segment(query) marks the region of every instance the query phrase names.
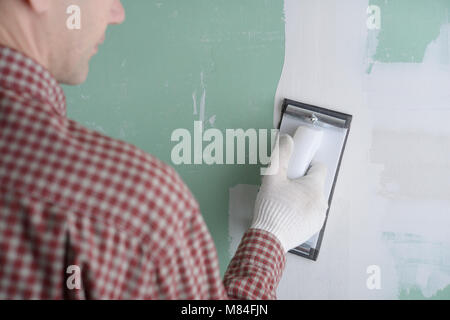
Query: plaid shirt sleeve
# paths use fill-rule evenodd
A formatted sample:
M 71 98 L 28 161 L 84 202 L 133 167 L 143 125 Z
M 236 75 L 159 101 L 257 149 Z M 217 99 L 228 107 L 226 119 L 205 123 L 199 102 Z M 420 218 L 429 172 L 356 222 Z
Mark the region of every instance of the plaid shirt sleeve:
M 244 235 L 236 253 L 228 267 L 227 271 L 224 278 L 224 283 L 229 297 L 236 299 L 276 299 L 276 289 L 281 278 L 285 263 L 285 255 L 280 243 L 276 237 L 267 231 L 255 229 L 249 229 Z
M 198 204 L 175 170 L 152 156 L 127 143 L 110 138 L 88 129 L 66 117 L 65 97 L 62 90 L 50 73 L 34 61 L 11 49 L 0 47 L 0 299 L 262 299 L 275 298 L 275 290 L 284 267 L 285 255 L 279 242 L 273 235 L 261 230 L 250 229 L 245 235 L 222 281 L 214 242 L 199 211 Z

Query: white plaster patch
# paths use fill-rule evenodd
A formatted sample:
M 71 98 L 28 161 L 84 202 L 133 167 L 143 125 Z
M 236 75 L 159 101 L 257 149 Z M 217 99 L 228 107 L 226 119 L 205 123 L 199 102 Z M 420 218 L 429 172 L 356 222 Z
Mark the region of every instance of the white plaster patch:
M 440 36 L 428 46 L 423 63 L 419 64 L 396 63 L 390 64 L 375 64 L 371 74 L 365 77 L 364 83 L 374 127 L 370 158 L 370 162 L 381 164 L 382 168 L 378 190 L 372 196 L 375 203 L 384 203 L 382 223 L 379 227 L 394 262 L 400 290 L 408 292 L 411 288 L 419 288 L 425 297 L 430 297 L 438 291 L 450 284 L 450 236 L 448 232 L 450 224 L 450 159 L 450 127 L 447 122 L 450 115 L 450 75 L 449 34 L 450 24 L 446 24 L 441 27 Z M 374 214 L 379 205 L 370 209 Z
M 229 233 L 230 241 L 229 252 L 230 256 L 233 256 L 237 249 L 242 237 L 246 230 L 250 227 L 253 215 L 254 204 L 259 187 L 260 186 L 240 184 L 229 189 Z
M 402 289 L 418 286 L 425 296 L 431 296 L 450 283 L 448 270 L 450 255 L 442 251 L 449 248 L 448 228 L 450 224 L 448 185 L 450 149 L 444 147 L 450 136 L 450 89 L 449 25 L 442 26 L 440 37 L 429 45 L 423 64 L 374 64 L 371 74 L 367 74 L 368 32 L 366 25 L 368 1 L 308 0 L 285 0 L 286 33 L 285 62 L 274 103 L 274 127 L 278 125 L 282 99 L 287 98 L 334 109 L 355 115 L 336 187 L 320 255 L 316 263 L 288 253 L 286 269 L 277 291 L 278 297 L 284 299 L 334 298 L 375 299 L 395 299 Z M 246 227 L 239 217 L 252 211 L 242 194 L 252 194 L 250 185 L 248 191 L 234 188 L 230 189 L 230 236 L 232 240 L 229 253 L 233 253 Z M 366 285 L 367 269 L 371 265 L 379 265 L 381 273 L 381 290 L 369 290 Z M 414 234 L 421 241 L 415 242 L 409 238 L 401 238 L 406 234 Z M 417 265 L 411 267 L 407 262 L 419 258 Z M 388 235 L 404 239 L 399 242 L 391 241 Z M 408 159 L 406 152 L 411 152 L 413 159 Z M 436 264 L 426 266 L 431 261 Z

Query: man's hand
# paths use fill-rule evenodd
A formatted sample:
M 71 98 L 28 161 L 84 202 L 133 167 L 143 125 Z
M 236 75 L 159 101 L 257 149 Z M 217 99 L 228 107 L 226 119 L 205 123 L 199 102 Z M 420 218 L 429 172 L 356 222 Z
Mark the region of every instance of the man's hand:
M 291 181 L 287 176 L 287 169 L 294 145 L 293 139 L 288 135 L 281 135 L 278 142 L 279 152 L 279 159 L 276 159 L 276 146 L 272 155 L 271 164 L 276 160 L 279 164 L 278 172 L 274 175 L 265 175 L 256 200 L 253 220 L 251 228 L 260 229 L 270 232 L 279 239 L 286 252 L 302 244 L 320 230 L 324 222 L 328 205 L 323 195 L 324 184 L 327 171 L 326 167 L 322 164 L 317 163 L 312 165 L 305 176 Z

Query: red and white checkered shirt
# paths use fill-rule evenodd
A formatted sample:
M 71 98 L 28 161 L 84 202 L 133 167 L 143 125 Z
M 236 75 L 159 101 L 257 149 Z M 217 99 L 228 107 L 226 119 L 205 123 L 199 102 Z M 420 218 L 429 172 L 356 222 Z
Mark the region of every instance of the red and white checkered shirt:
M 260 230 L 251 229 L 245 234 L 237 252 L 228 268 L 223 281 L 220 277 L 216 248 L 194 198 L 173 168 L 133 146 L 88 129 L 67 118 L 64 93 L 50 73 L 33 60 L 14 50 L 0 46 L 0 299 L 224 299 L 228 298 L 249 299 L 275 298 L 275 291 L 285 265 L 285 255 L 279 241 L 270 233 Z

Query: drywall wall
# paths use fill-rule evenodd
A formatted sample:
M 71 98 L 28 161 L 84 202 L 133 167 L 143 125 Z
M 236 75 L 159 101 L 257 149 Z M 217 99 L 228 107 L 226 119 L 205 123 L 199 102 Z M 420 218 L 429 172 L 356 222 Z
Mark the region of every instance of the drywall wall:
M 285 0 L 286 30 L 286 50 L 285 63 L 276 96 L 274 110 L 274 126 L 278 123 L 281 101 L 286 97 L 354 114 L 354 119 L 318 262 L 309 261 L 293 255 L 288 255 L 287 266 L 278 290 L 279 298 L 293 299 L 298 298 L 390 298 L 450 298 L 450 148 L 450 131 L 447 123 L 450 111 L 449 1 L 387 1 Z M 381 12 L 380 29 L 367 29 L 368 5 L 377 5 Z M 237 186 L 231 190 L 230 208 L 235 208 L 245 189 L 250 198 L 256 195 L 253 186 Z M 367 284 L 375 267 L 380 276 L 380 287 L 376 289 Z M 243 211 L 230 212 L 230 221 L 235 220 L 234 214 L 244 222 Z M 243 229 L 229 226 L 234 240 Z M 236 249 L 232 243 L 231 252 Z
M 229 262 L 228 205 L 229 201 L 228 190 L 234 185 L 246 183 L 256 185 L 260 182 L 259 165 L 174 165 L 171 161 L 171 152 L 176 143 L 171 141 L 171 133 L 178 128 L 186 128 L 192 133 L 195 119 L 204 121 L 204 129 L 216 128 L 222 131 L 226 128 L 271 128 L 274 96 L 281 73 L 284 59 L 284 25 L 282 0 L 229 0 L 225 1 L 197 0 L 184 1 L 176 0 L 133 0 L 123 2 L 127 16 L 124 25 L 109 27 L 105 42 L 91 62 L 88 82 L 78 87 L 64 87 L 68 103 L 68 116 L 91 128 L 131 143 L 173 165 L 193 192 L 199 203 L 205 220 L 217 246 L 222 274 Z
M 448 23 L 448 14 L 450 7 L 450 2 L 447 0 L 435 0 L 431 1 L 421 0 L 416 0 L 412 1 L 408 0 L 370 0 L 369 5 L 378 7 L 382 13 L 382 22 L 383 28 L 378 29 L 376 38 L 379 43 L 373 56 L 374 61 L 393 63 L 394 62 L 401 62 L 419 63 L 423 62 L 426 51 L 431 42 L 437 39 L 440 34 L 441 28 L 443 24 Z
M 269 128 L 277 125 L 280 103 L 285 97 L 340 110 L 355 115 L 319 259 L 314 262 L 289 254 L 286 269 L 278 290 L 279 298 L 450 298 L 450 237 L 449 152 L 450 128 L 446 123 L 450 115 L 450 71 L 448 1 L 402 0 L 279 0 L 217 1 L 205 0 L 179 1 L 135 0 L 124 2 L 128 17 L 125 23 L 108 31 L 107 40 L 91 63 L 90 79 L 84 85 L 74 88 L 66 87 L 69 116 L 94 129 L 114 137 L 128 141 L 170 163 L 171 134 L 177 127 L 192 130 L 194 120 L 204 121 L 206 128 Z M 244 165 L 182 165 L 176 167 L 198 200 L 218 250 L 222 274 L 251 220 L 253 204 L 260 180 L 258 166 Z M 368 5 L 378 5 L 381 11 L 381 26 L 379 30 L 367 30 Z M 381 289 L 368 290 L 369 266 L 378 266 L 381 277 Z

